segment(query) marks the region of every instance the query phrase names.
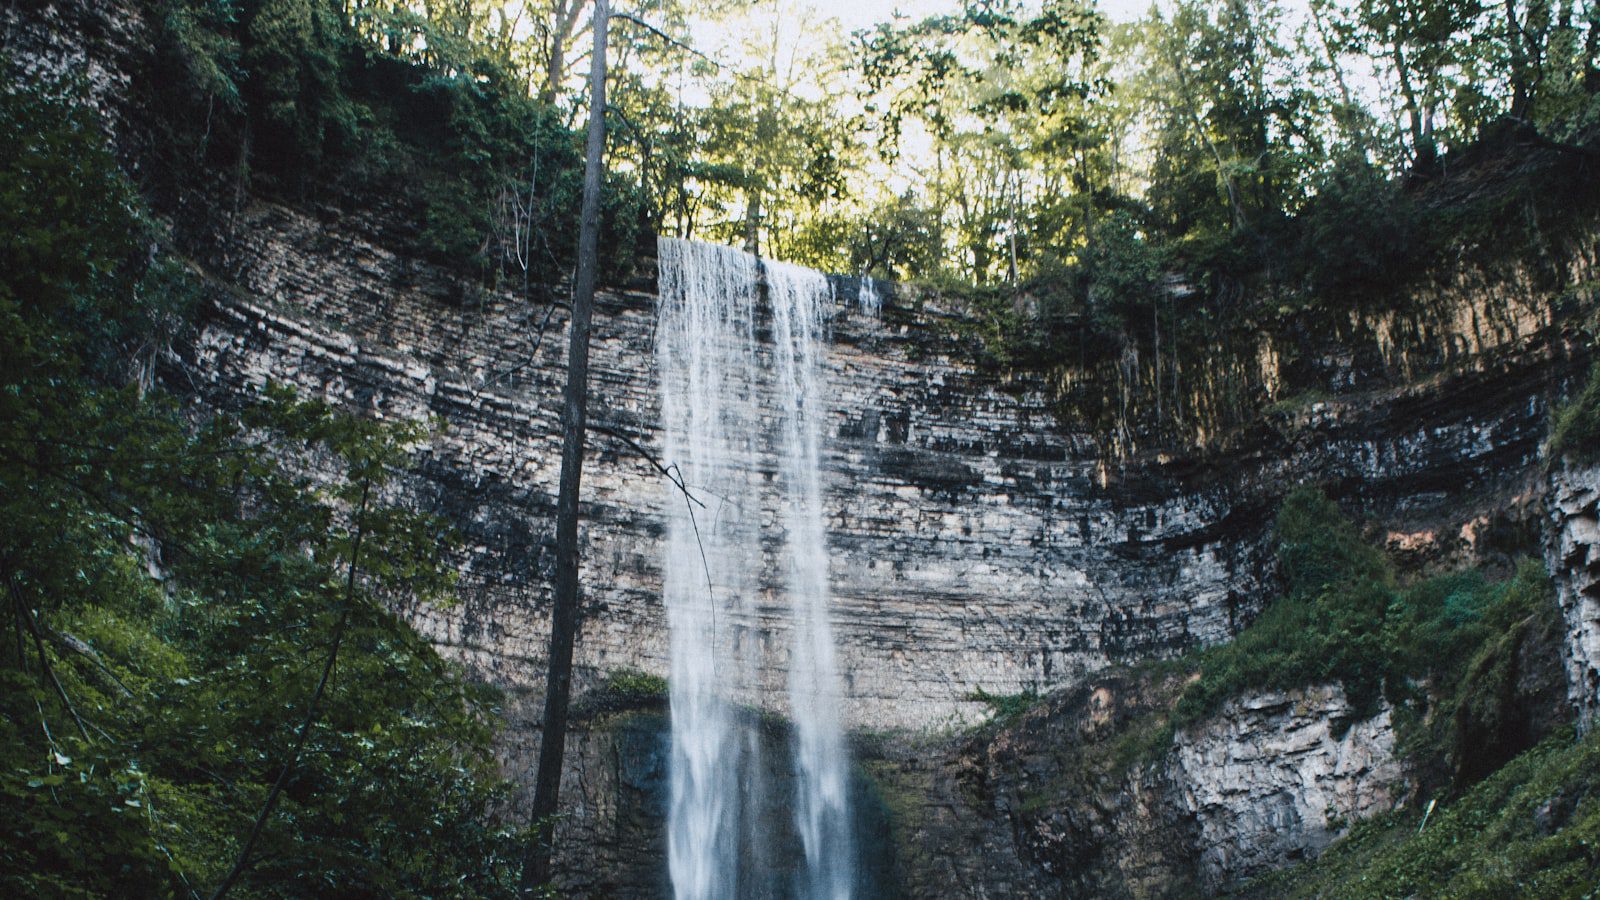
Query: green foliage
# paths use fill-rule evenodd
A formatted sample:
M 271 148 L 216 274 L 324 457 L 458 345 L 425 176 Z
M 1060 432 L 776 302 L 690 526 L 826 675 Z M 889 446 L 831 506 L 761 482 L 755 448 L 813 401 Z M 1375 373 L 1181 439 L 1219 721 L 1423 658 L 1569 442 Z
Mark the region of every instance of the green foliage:
M 134 210 L 136 197 L 111 155 L 103 150 L 104 136 L 93 113 L 11 82 L 0 94 L 0 263 L 6 274 L 0 285 L 0 317 L 6 350 L 3 364 L 7 377 L 21 378 L 31 366 L 44 366 L 57 375 L 87 369 L 105 377 L 146 349 L 147 336 L 168 329 L 175 311 L 167 296 L 147 296 L 142 283 L 148 229 Z M 0 403 L 17 405 L 17 397 L 4 397 Z
M 1362 156 L 1343 157 L 1318 179 L 1316 194 L 1299 214 L 1298 262 L 1303 268 L 1307 297 L 1319 303 L 1344 305 L 1363 292 L 1381 294 L 1398 280 L 1403 284 L 1408 270 L 1418 269 L 1419 215 L 1414 198 L 1402 190 L 1401 184 Z
M 1202 678 L 1186 691 L 1176 710 L 1180 722 L 1194 721 L 1244 690 L 1289 688 L 1333 681 L 1343 682 L 1355 706 L 1370 710 L 1379 698 L 1389 663 L 1383 641 L 1384 622 L 1393 598 L 1392 574 L 1381 554 L 1363 542 L 1354 527 L 1319 490 L 1301 488 L 1285 499 L 1276 526 L 1279 568 L 1286 587 L 1284 596 L 1270 605 L 1233 642 L 1204 654 Z
M 158 25 L 148 89 L 163 141 L 168 177 L 183 186 L 196 158 L 251 182 L 266 194 L 369 207 L 376 196 L 418 227 L 400 235 L 428 259 L 494 282 L 507 280 L 526 291 L 565 277 L 575 251 L 582 164 L 578 140 L 555 107 L 530 96 L 501 45 L 484 42 L 479 16 L 441 7 L 425 15 L 398 4 L 325 0 L 146 0 Z M 604 212 L 604 271 L 627 274 L 637 239 L 639 185 L 626 175 L 608 181 Z
M 1247 886 L 1241 895 L 1279 898 L 1302 897 L 1589 897 L 1600 880 L 1600 731 L 1579 740 L 1570 729 L 1562 729 L 1455 800 L 1435 807 L 1424 828 L 1421 819 L 1427 804 L 1356 825 L 1348 836 L 1311 863 L 1270 875 Z
M 1013 721 L 1038 705 L 1042 698 L 1035 689 L 1030 688 L 1016 694 L 1004 695 L 993 694 L 980 687 L 969 693 L 964 699 L 973 702 L 985 703 L 991 711 L 991 721 L 997 724 L 1003 725 Z
M 1600 364 L 1596 364 L 1591 370 L 1588 380 L 1579 393 L 1556 411 L 1547 450 L 1552 459 L 1565 457 L 1581 464 L 1600 458 Z
M 1199 653 L 1200 677 L 1186 689 L 1173 712 L 1178 725 L 1196 721 L 1248 690 L 1285 690 L 1327 683 L 1342 683 L 1358 717 L 1372 714 L 1383 697 L 1400 707 L 1411 726 L 1407 751 L 1429 783 L 1467 785 L 1525 747 L 1515 692 L 1517 658 L 1529 630 L 1549 626 L 1557 614 L 1547 574 L 1537 562 L 1523 562 L 1512 579 L 1495 583 L 1476 570 L 1440 575 L 1405 586 L 1397 585 L 1390 564 L 1318 490 L 1301 488 L 1286 498 L 1277 521 L 1278 560 L 1286 591 L 1231 643 Z
M 609 673 L 605 683 L 605 690 L 609 693 L 629 698 L 656 698 L 665 697 L 668 692 L 668 684 L 666 678 L 634 669 L 620 669 Z
M 252 149 L 257 164 L 282 179 L 296 180 L 315 176 L 326 158 L 355 138 L 357 109 L 343 82 L 342 70 L 345 39 L 340 11 L 323 0 L 254 0 L 246 5 L 240 23 L 241 67 L 247 74 L 242 90 L 250 115 L 255 145 Z
M 1085 283 L 1085 304 L 1106 327 L 1126 328 L 1135 324 L 1142 326 L 1159 295 L 1160 281 L 1165 273 L 1168 260 L 1165 249 L 1149 241 L 1132 214 L 1126 210 L 1118 210 L 1097 222 L 1091 230 L 1079 270 Z
M 472 896 L 509 894 L 517 837 L 492 815 L 506 795 L 489 748 L 495 724 L 494 697 L 471 687 L 390 609 L 395 603 L 447 599 L 453 574 L 438 555 L 451 541 L 445 525 L 398 502 L 389 482 L 424 431 L 349 417 L 274 387 L 235 417 L 196 422 L 147 379 L 154 347 L 177 328 L 194 287 L 186 272 L 160 259 L 135 202 L 86 106 L 39 91 L 12 88 L 0 99 L 0 521 L 0 599 L 9 638 L 0 649 L 0 705 L 10 726 L 0 736 L 0 892 L 20 896 L 161 896 L 210 891 L 231 867 L 271 784 L 283 777 L 284 789 L 236 893 L 245 895 Z M 344 643 L 329 687 L 315 711 L 308 705 L 338 632 Z M 305 750 L 290 755 L 305 728 Z

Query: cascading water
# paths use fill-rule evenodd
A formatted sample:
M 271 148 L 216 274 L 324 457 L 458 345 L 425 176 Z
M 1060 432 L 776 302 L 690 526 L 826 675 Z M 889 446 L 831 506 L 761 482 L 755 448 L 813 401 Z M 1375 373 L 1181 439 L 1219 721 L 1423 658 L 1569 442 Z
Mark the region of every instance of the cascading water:
M 829 617 L 828 560 L 823 519 L 820 462 L 825 322 L 833 294 L 825 277 L 802 267 L 768 262 L 729 248 L 663 238 L 660 242 L 660 302 L 656 347 L 661 387 L 665 461 L 682 483 L 670 488 L 664 583 L 672 652 L 670 687 L 672 722 L 668 856 L 672 882 L 678 898 L 725 898 L 770 893 L 832 900 L 851 896 L 855 879 L 847 755 L 839 716 L 839 677 Z M 788 661 L 787 698 L 793 722 L 793 826 L 804 848 L 804 865 L 783 884 L 773 871 L 760 811 L 766 786 L 755 723 L 739 704 L 761 704 L 764 638 L 758 578 L 764 564 L 774 566 L 788 620 Z M 770 340 L 760 341 L 757 317 L 763 272 L 770 315 Z M 781 533 L 763 533 L 763 509 L 774 510 Z M 777 461 L 777 479 L 763 479 L 761 460 L 769 454 Z M 763 542 L 779 546 L 775 561 L 764 551 Z
M 848 764 L 838 714 L 839 680 L 829 619 L 828 560 L 823 523 L 819 446 L 822 411 L 820 362 L 824 304 L 832 297 L 826 279 L 816 272 L 791 265 L 768 263 L 766 269 L 772 315 L 778 402 L 785 423 L 781 467 L 789 568 L 788 579 L 794 634 L 788 682 L 789 697 L 795 725 L 798 785 L 795 813 L 807 857 L 807 895 L 817 898 L 849 897 L 854 863 L 850 838 L 847 790 Z

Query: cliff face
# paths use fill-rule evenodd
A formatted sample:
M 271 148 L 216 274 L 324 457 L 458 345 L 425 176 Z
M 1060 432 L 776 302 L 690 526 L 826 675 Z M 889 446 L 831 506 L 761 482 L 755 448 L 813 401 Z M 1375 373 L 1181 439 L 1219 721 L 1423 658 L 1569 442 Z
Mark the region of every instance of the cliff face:
M 1249 695 L 1231 702 L 1215 717 L 1197 728 L 1177 734 L 1163 774 L 1176 807 L 1194 818 L 1198 831 L 1200 884 L 1211 890 L 1276 868 L 1324 848 L 1351 823 L 1394 808 L 1406 795 L 1405 773 L 1395 753 L 1396 738 L 1389 709 L 1359 720 L 1340 688 L 1324 686 L 1290 693 L 1277 692 Z
M 1569 700 L 1578 711 L 1580 727 L 1591 727 L 1600 702 L 1600 468 L 1564 466 L 1551 472 L 1548 498 L 1550 539 L 1546 551 L 1547 565 L 1556 576 L 1557 596 L 1566 624 L 1564 655 Z
M 1265 536 L 1278 501 L 1294 483 L 1314 478 L 1349 505 L 1391 526 L 1388 543 L 1421 563 L 1504 556 L 1536 549 L 1542 519 L 1554 530 L 1548 552 L 1568 617 L 1570 697 L 1591 711 L 1600 701 L 1599 481 L 1594 471 L 1544 474 L 1538 457 L 1551 399 L 1593 353 L 1575 327 L 1593 298 L 1562 299 L 1594 270 L 1592 239 L 1553 281 L 1470 272 L 1429 289 L 1411 311 L 1356 319 L 1340 342 L 1263 340 L 1252 376 L 1271 397 L 1292 367 L 1337 393 L 1263 416 L 1219 454 L 1108 460 L 1093 424 L 1056 420 L 1043 379 L 1004 377 L 973 366 L 957 332 L 961 311 L 909 292 L 889 301 L 881 320 L 860 315 L 845 281 L 834 321 L 825 464 L 835 630 L 846 680 L 845 720 L 862 731 L 857 754 L 881 783 L 897 846 L 893 875 L 908 893 L 1006 896 L 1057 891 L 1141 895 L 1212 889 L 1323 847 L 1346 823 L 1404 800 L 1388 714 L 1355 721 L 1336 688 L 1243 697 L 1159 752 L 1094 742 L 1152 710 L 1177 687 L 1090 677 L 1115 661 L 1167 656 L 1231 638 L 1276 591 Z M 527 772 L 538 737 L 532 717 L 542 680 L 565 330 L 563 310 L 477 286 L 397 249 L 384 215 L 292 208 L 243 195 L 224 228 L 182 238 L 208 284 L 196 331 L 176 341 L 162 377 L 201 409 L 227 411 L 273 380 L 369 415 L 442 422 L 403 488 L 412 502 L 448 516 L 463 536 L 459 606 L 405 610 L 416 626 L 477 676 L 511 691 L 507 770 Z M 581 689 L 619 668 L 668 671 L 659 559 L 666 486 L 620 433 L 655 455 L 659 400 L 652 360 L 654 300 L 648 281 L 603 291 L 596 316 L 590 448 L 584 484 L 583 621 L 577 656 Z M 571 888 L 578 893 L 647 895 L 660 887 L 660 715 L 598 720 L 577 737 L 568 779 Z M 65 0 L 0 11 L 6 49 L 39 73 L 81 68 L 136 166 L 138 110 L 126 105 L 141 25 L 137 9 Z M 974 689 L 1000 695 L 1061 686 L 1069 690 L 1046 710 L 976 742 L 867 733 L 900 728 L 917 734 L 981 716 Z M 765 624 L 774 648 L 790 645 L 781 611 Z M 781 709 L 783 659 L 769 673 L 770 704 Z
M 1394 808 L 1408 798 L 1407 775 L 1395 753 L 1395 734 L 1389 710 L 1358 718 L 1338 686 L 1252 694 L 1236 699 L 1203 721 L 1168 736 L 1155 719 L 1188 680 L 1180 674 L 1122 673 L 1098 678 L 920 765 L 891 754 L 867 763 L 884 785 L 902 853 L 896 861 L 912 896 L 934 896 L 947 884 L 960 896 L 1185 896 L 1209 894 L 1319 852 L 1359 819 Z M 973 848 L 960 854 L 940 853 L 947 847 Z
M 1314 405 L 1263 427 L 1250 448 L 1228 460 L 1129 467 L 1109 480 L 1087 437 L 1054 420 L 1034 384 L 1005 382 L 966 366 L 942 331 L 939 310 L 890 310 L 880 323 L 840 307 L 832 356 L 828 500 L 837 629 L 848 685 L 850 722 L 925 727 L 972 709 L 963 699 L 977 687 L 999 694 L 1072 681 L 1112 660 L 1164 654 L 1227 639 L 1271 592 L 1261 543 L 1272 509 L 1287 486 L 1307 477 L 1324 480 L 1382 520 L 1403 523 L 1391 540 L 1418 553 L 1459 554 L 1538 495 L 1537 448 L 1546 424 L 1546 393 L 1567 367 L 1558 327 L 1506 346 L 1482 368 Z M 466 537 L 461 608 L 414 614 L 427 633 L 501 684 L 533 685 L 540 674 L 549 521 L 556 473 L 559 387 L 563 374 L 562 312 L 462 285 L 363 236 L 362 223 L 326 223 L 284 208 L 260 204 L 241 221 L 200 332 L 184 353 L 183 375 L 220 407 L 274 379 L 376 415 L 444 420 L 412 486 L 419 499 L 449 514 Z M 629 665 L 664 674 L 666 645 L 659 591 L 660 507 L 668 493 L 647 463 L 614 437 L 595 434 L 586 472 L 585 622 L 578 660 L 592 674 Z M 615 289 L 602 296 L 595 345 L 594 418 L 657 453 L 654 428 L 659 400 L 652 365 L 653 296 Z M 766 625 L 775 634 L 787 627 L 780 615 Z
M 1229 638 L 1272 593 L 1263 537 L 1278 497 L 1297 480 L 1318 478 L 1380 520 L 1399 523 L 1390 541 L 1414 554 L 1444 556 L 1490 552 L 1481 539 L 1515 531 L 1541 488 L 1537 460 L 1549 391 L 1573 365 L 1558 322 L 1497 346 L 1473 368 L 1319 403 L 1268 421 L 1231 458 L 1107 467 L 1088 436 L 1054 420 L 1037 384 L 1005 381 L 964 364 L 941 309 L 891 305 L 881 322 L 864 317 L 842 302 L 835 318 L 826 467 L 835 615 L 851 723 L 922 728 L 973 712 L 972 690 L 1002 694 L 1072 682 L 1110 661 L 1168 654 Z M 374 415 L 443 420 L 410 488 L 418 500 L 451 516 L 465 537 L 461 607 L 413 612 L 423 631 L 498 684 L 534 688 L 540 676 L 563 355 L 562 312 L 457 283 L 433 268 L 385 249 L 367 222 L 325 222 L 283 207 L 261 204 L 246 210 L 219 268 L 206 317 L 172 377 L 224 408 L 273 379 Z M 622 666 L 666 672 L 665 625 L 659 597 L 660 511 L 669 494 L 647 462 L 613 435 L 594 434 L 586 470 L 585 618 L 578 663 L 591 677 Z M 644 290 L 612 290 L 602 295 L 595 342 L 594 419 L 654 453 L 658 395 L 652 360 L 653 297 Z M 788 645 L 781 614 L 765 623 L 776 648 Z M 781 697 L 781 658 L 769 686 Z
M 1422 564 L 1533 550 L 1546 487 L 1538 456 L 1553 389 L 1583 365 L 1559 319 L 1507 333 L 1465 364 L 1414 381 L 1396 380 L 1268 417 L 1229 456 L 1109 465 L 1089 435 L 1053 418 L 1042 385 L 973 369 L 950 331 L 960 315 L 903 295 L 876 321 L 854 311 L 842 282 L 831 361 L 827 491 L 835 612 L 852 726 L 926 729 L 975 716 L 974 688 L 1000 694 L 1079 683 L 1109 662 L 1165 655 L 1230 638 L 1275 591 L 1265 539 L 1276 502 L 1293 483 L 1311 477 L 1390 528 L 1388 543 Z M 278 205 L 254 204 L 212 267 L 215 284 L 199 332 L 171 365 L 170 380 L 223 409 L 272 379 L 372 414 L 444 421 L 406 488 L 417 502 L 449 515 L 464 536 L 460 606 L 408 612 L 418 627 L 481 677 L 511 689 L 508 772 L 527 772 L 533 756 L 544 637 L 564 323 L 561 311 L 477 289 L 385 247 L 379 223 L 323 220 Z M 1388 717 L 1353 722 L 1336 688 L 1242 698 L 1125 778 L 1084 787 L 1085 804 L 1063 806 L 1060 794 L 1007 794 L 1005 766 L 985 760 L 1008 746 L 934 749 L 931 762 L 900 737 L 866 742 L 861 755 L 886 788 L 895 882 L 919 896 L 956 884 L 973 897 L 1084 892 L 1135 896 L 1214 889 L 1316 852 L 1354 821 L 1405 799 Z M 578 650 L 581 685 L 624 666 L 665 673 L 667 644 L 660 598 L 661 504 L 672 499 L 646 461 L 604 431 L 592 437 L 585 484 L 584 623 Z M 571 889 L 579 894 L 650 896 L 660 885 L 661 822 L 643 773 L 652 746 L 634 724 L 584 732 L 568 785 Z M 654 298 L 644 284 L 602 294 L 594 353 L 594 419 L 655 453 L 657 394 L 651 363 Z M 1039 773 L 1069 771 L 1102 747 L 1040 756 Z M 778 648 L 789 644 L 781 614 L 766 624 Z M 1579 502 L 1567 532 L 1594 514 Z M 781 665 L 768 683 L 781 709 Z M 1581 620 L 1581 590 L 1567 604 Z
M 1259 602 L 1261 572 L 1252 521 L 1232 525 L 1226 490 L 1167 497 L 1148 486 L 1102 488 L 1081 437 L 1057 429 L 1040 396 L 964 367 L 937 327 L 938 312 L 867 320 L 843 307 L 834 323 L 827 487 L 836 617 L 853 723 L 921 727 L 968 710 L 966 695 L 977 687 L 1000 693 L 1067 681 L 1116 657 L 1167 653 L 1220 639 Z M 452 303 L 437 272 L 392 254 L 350 227 L 334 229 L 291 210 L 263 205 L 248 212 L 230 249 L 227 290 L 218 290 L 198 335 L 184 354 L 183 372 L 214 405 L 227 406 L 272 379 L 380 416 L 440 417 L 446 424 L 421 461 L 415 497 L 452 517 L 464 535 L 462 606 L 447 613 L 417 609 L 414 619 L 437 641 L 501 684 L 532 687 L 540 676 L 549 521 L 553 506 L 564 325 L 560 312 L 492 294 Z M 585 621 L 578 661 L 592 675 L 627 666 L 666 672 L 666 636 L 659 594 L 660 506 L 670 495 L 646 462 L 613 436 L 595 434 L 586 471 Z M 651 364 L 652 296 L 613 290 L 602 297 L 595 345 L 594 420 L 656 452 L 657 389 Z M 765 627 L 786 647 L 781 611 Z M 770 678 L 774 696 L 782 694 L 780 658 Z

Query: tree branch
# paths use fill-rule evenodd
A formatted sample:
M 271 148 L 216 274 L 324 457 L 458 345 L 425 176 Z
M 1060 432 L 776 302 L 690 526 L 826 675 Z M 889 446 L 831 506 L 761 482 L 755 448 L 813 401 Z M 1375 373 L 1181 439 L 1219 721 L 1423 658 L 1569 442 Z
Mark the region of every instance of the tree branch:
M 86 725 L 79 715 L 51 666 L 38 624 L 32 610 L 26 604 L 16 583 L 14 574 L 9 572 L 6 575 L 7 586 L 28 630 L 32 636 L 34 645 L 39 658 L 43 673 L 64 706 L 74 721 L 81 735 L 86 741 L 91 740 Z
M 691 493 L 681 475 L 681 470 L 676 471 L 676 466 L 669 467 L 663 464 L 645 448 L 628 435 L 607 425 L 595 423 L 590 425 L 590 429 L 614 438 L 625 444 L 671 482 L 685 497 L 688 501 L 705 509 L 705 503 Z
M 330 651 L 300 727 L 294 747 L 275 780 L 232 869 L 213 894 L 211 900 L 221 900 L 245 872 L 254 846 L 307 742 L 309 734 L 317 716 L 319 706 L 330 681 L 355 603 L 354 592 L 359 568 L 360 550 L 364 535 L 364 518 L 371 487 L 370 477 L 364 484 L 355 520 L 355 530 L 345 592 L 345 602 L 336 625 Z

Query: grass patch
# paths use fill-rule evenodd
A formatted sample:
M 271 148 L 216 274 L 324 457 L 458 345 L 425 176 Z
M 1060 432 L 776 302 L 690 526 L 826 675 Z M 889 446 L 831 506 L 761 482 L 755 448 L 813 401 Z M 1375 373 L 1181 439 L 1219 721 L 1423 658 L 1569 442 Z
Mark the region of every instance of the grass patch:
M 1033 687 L 1022 692 L 1008 695 L 993 694 L 980 687 L 968 693 L 964 699 L 973 702 L 981 702 L 989 707 L 991 714 L 990 724 L 1004 725 L 1014 721 L 1041 702 L 1041 695 Z

